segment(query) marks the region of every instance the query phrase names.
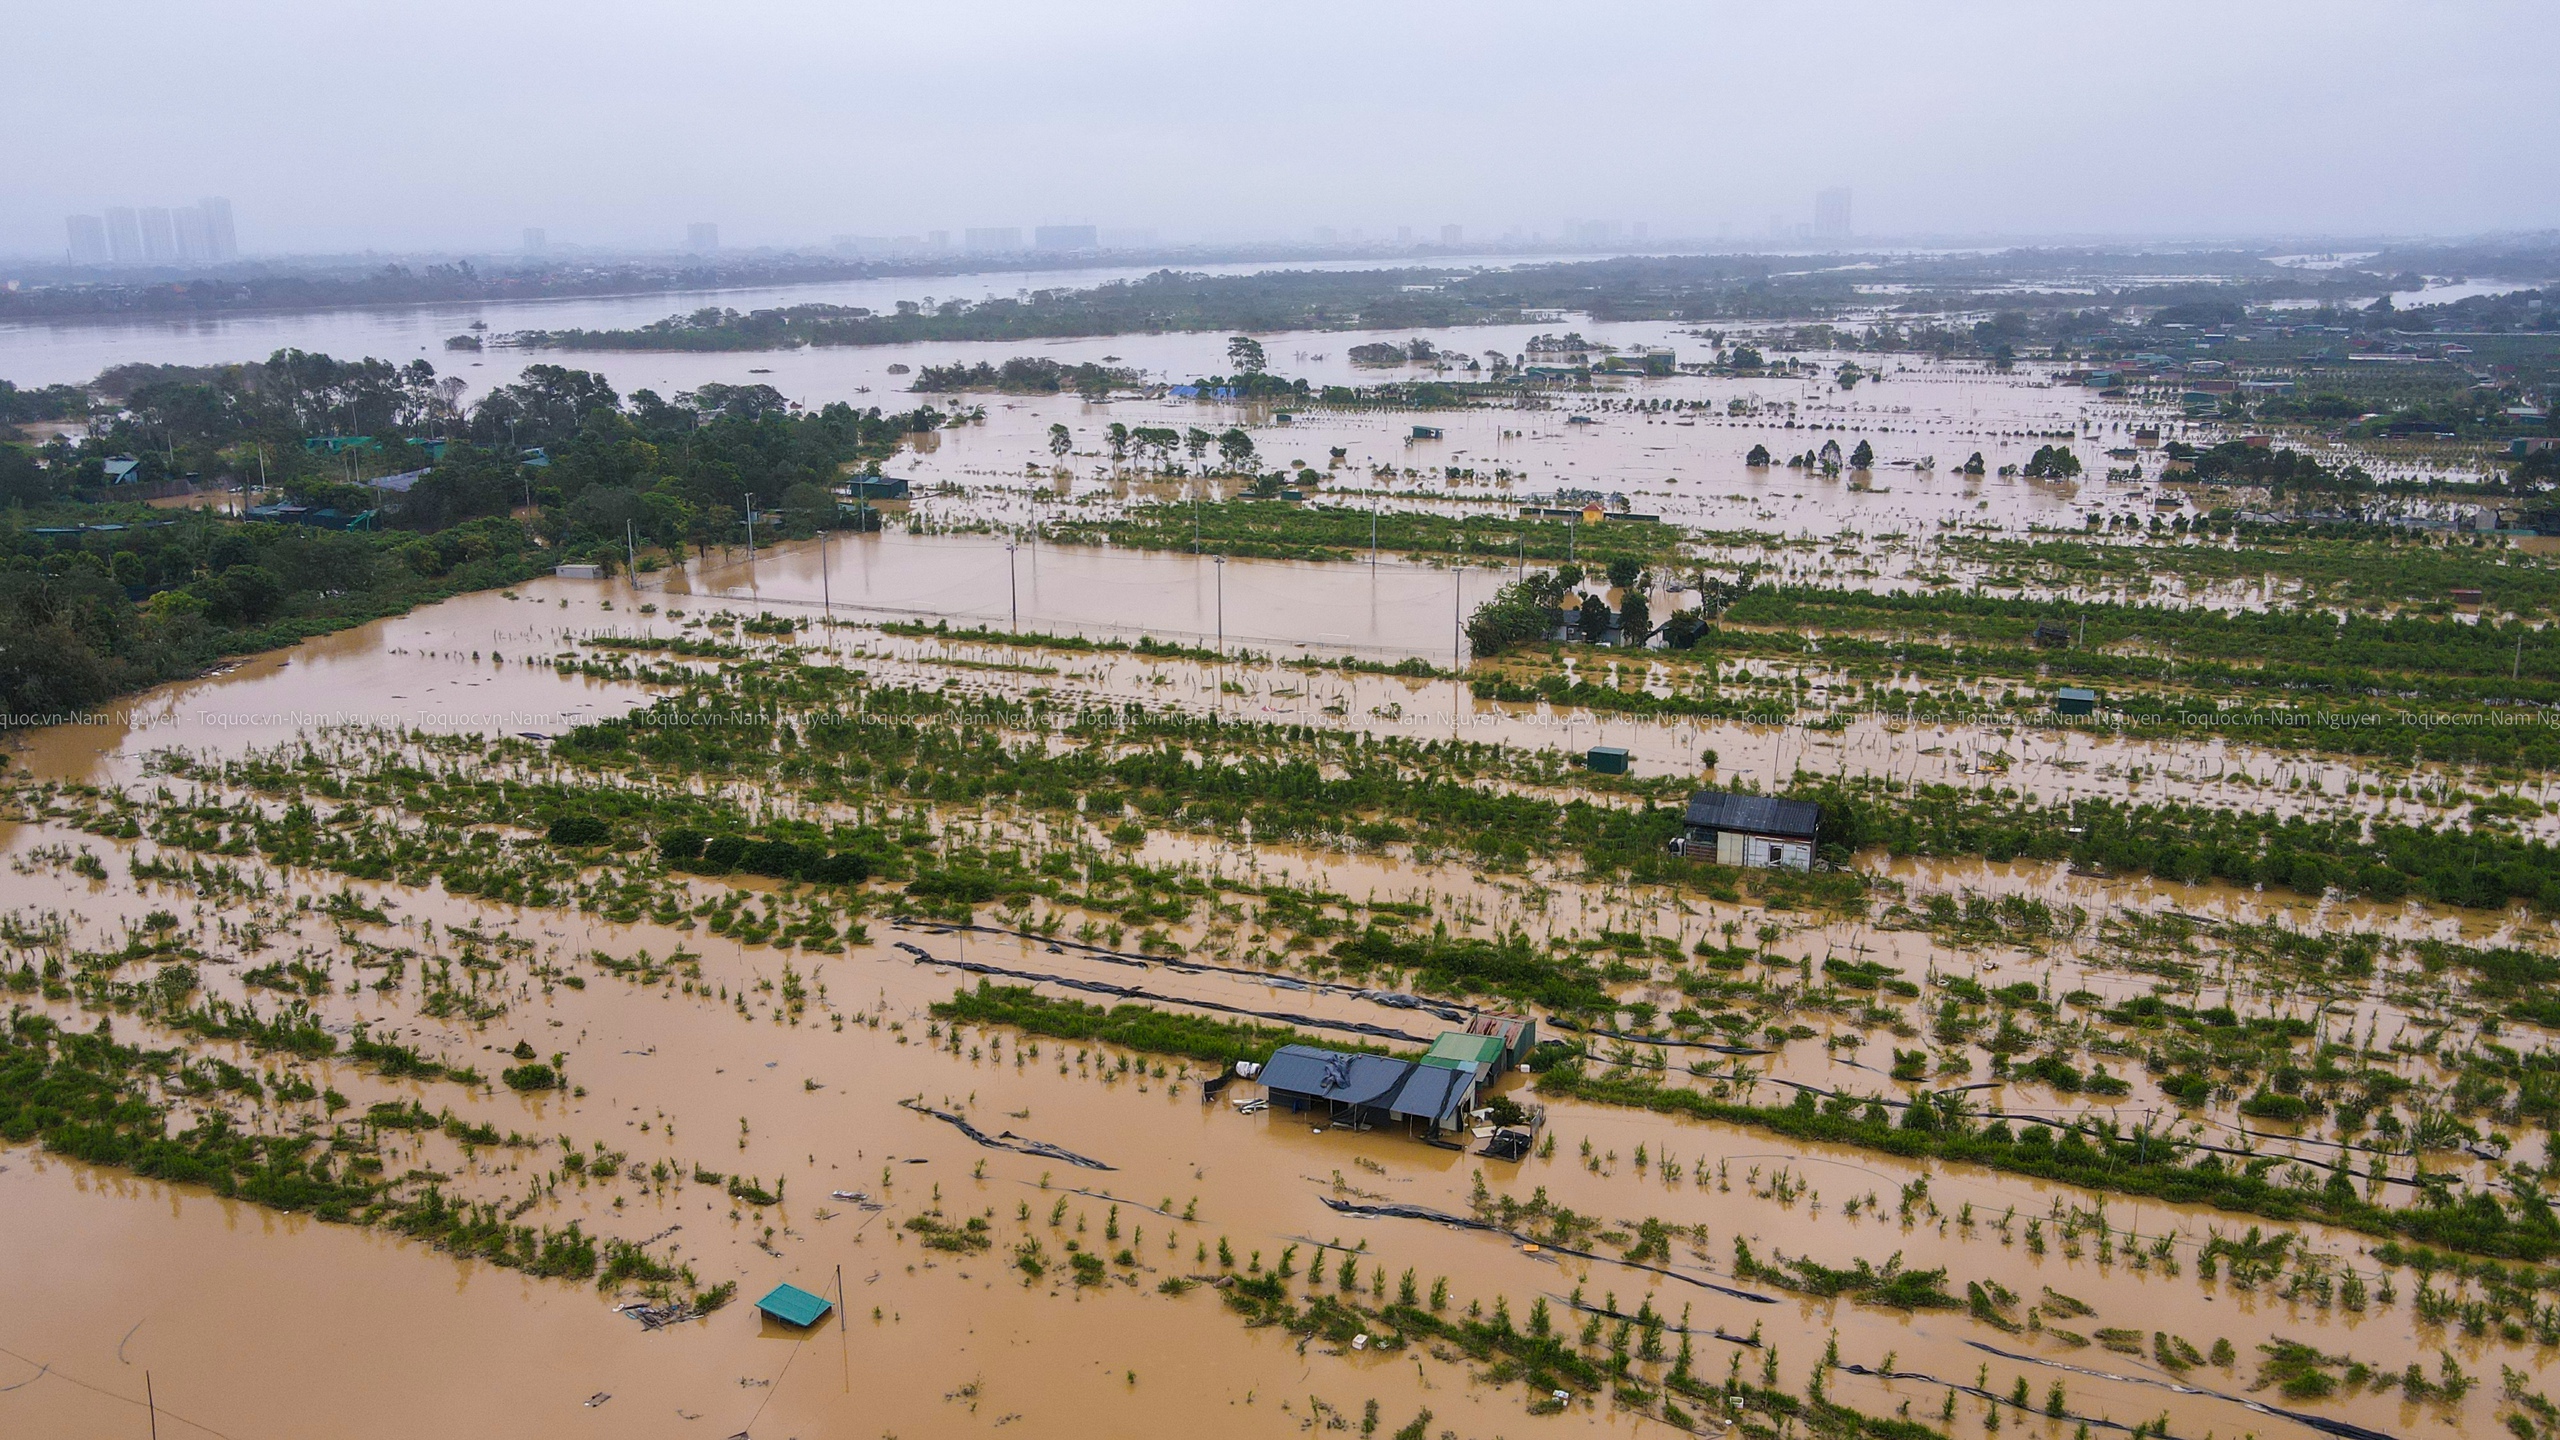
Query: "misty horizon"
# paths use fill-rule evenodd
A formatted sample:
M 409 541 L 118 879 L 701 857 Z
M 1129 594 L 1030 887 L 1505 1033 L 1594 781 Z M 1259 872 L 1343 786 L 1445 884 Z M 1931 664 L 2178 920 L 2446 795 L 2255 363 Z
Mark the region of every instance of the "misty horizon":
M 24 153 L 0 180 L 0 254 L 43 262 L 80 254 L 82 218 L 230 200 L 240 256 L 529 253 L 658 254 L 704 251 L 693 226 L 717 227 L 716 251 L 1036 250 L 1039 227 L 1091 227 L 1095 248 L 1121 251 L 1235 245 L 1393 247 L 1506 249 L 1994 240 L 2185 242 L 2506 234 L 2560 225 L 2560 175 L 2532 87 L 2493 59 L 2547 52 L 2560 18 L 2537 6 L 2148 8 L 2133 16 L 1978 6 L 1954 15 L 1867 4 L 1823 15 L 1682 7 L 1620 12 L 1587 27 L 1528 6 L 1228 14 L 1146 5 L 1099 17 L 1003 3 L 848 12 L 780 4 L 710 17 L 662 4 L 614 16 L 471 3 L 426 15 L 342 15 L 298 2 L 238 13 L 30 5 L 19 23 L 24 51 L 82 60 L 32 69 L 0 104 L 16 132 L 70 140 Z M 1840 189 L 1854 197 L 1846 226 L 1826 223 L 1816 196 Z M 1020 233 L 1019 247 L 966 243 L 971 231 Z

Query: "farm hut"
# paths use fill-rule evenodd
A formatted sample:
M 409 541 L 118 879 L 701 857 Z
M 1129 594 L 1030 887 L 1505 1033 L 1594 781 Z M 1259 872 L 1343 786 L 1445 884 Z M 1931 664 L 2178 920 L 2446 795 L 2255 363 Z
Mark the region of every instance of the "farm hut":
M 831 1301 L 786 1283 L 779 1285 L 756 1302 L 756 1308 L 763 1313 L 792 1327 L 805 1329 L 825 1318 L 834 1307 Z
M 1415 1066 L 1408 1060 L 1288 1044 L 1277 1049 L 1259 1074 L 1273 1105 L 1301 1114 L 1315 1109 L 1330 1117 L 1347 1117 L 1355 1127 L 1365 1127 L 1389 1116 L 1397 1095 Z
M 1691 797 L 1684 820 L 1682 853 L 1698 859 L 1751 868 L 1811 869 L 1819 833 L 1820 806 L 1812 802 L 1700 790 Z

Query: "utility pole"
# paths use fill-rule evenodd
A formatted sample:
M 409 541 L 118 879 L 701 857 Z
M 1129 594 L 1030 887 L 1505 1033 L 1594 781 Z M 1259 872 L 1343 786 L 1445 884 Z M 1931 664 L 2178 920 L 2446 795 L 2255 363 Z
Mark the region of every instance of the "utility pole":
M 1223 575 L 1226 558 L 1222 555 L 1214 559 L 1216 579 L 1217 647 L 1223 655 Z
M 831 580 L 828 572 L 829 558 L 828 531 L 823 528 L 820 533 L 820 565 L 822 588 L 822 614 L 831 620 Z
M 635 577 L 634 583 L 636 584 L 636 536 L 633 521 L 626 517 L 626 530 L 627 574 Z
M 1009 598 L 1011 609 L 1011 629 L 1019 632 L 1018 584 L 1015 564 L 1016 542 L 1008 541 L 1005 548 L 1008 556 L 1008 576 Z
M 746 517 L 746 530 L 748 557 L 751 573 L 754 560 L 755 543 L 754 538 L 754 528 L 756 516 L 756 502 L 754 494 L 750 492 L 746 497 L 747 502 Z
M 1373 574 L 1377 566 L 1378 558 L 1378 519 L 1377 502 L 1373 497 L 1372 508 L 1371 564 Z

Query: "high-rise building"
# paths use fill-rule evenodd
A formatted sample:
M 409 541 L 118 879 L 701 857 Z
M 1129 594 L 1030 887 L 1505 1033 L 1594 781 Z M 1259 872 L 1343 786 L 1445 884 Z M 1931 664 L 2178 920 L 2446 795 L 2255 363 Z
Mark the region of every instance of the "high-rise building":
M 1413 229 L 1409 226 L 1399 226 L 1396 233 L 1397 244 L 1401 246 L 1413 244 Z
M 208 259 L 219 262 L 236 259 L 239 252 L 231 202 L 225 197 L 205 197 L 199 201 L 199 209 L 203 212 L 209 248 Z
M 944 228 L 927 231 L 925 239 L 928 248 L 938 251 L 949 249 L 951 244 L 950 232 Z
M 144 246 L 136 212 L 131 207 L 111 207 L 105 213 L 105 222 L 109 240 L 111 260 L 115 263 L 140 263 L 144 258 Z
M 694 222 L 688 226 L 686 250 L 692 254 L 711 254 L 719 249 L 718 225 L 710 222 Z
M 1464 232 L 1463 226 L 1455 224 L 1444 224 L 1440 229 L 1440 243 L 1445 246 L 1457 246 L 1463 244 Z
M 524 227 L 521 233 L 520 249 L 526 256 L 537 256 L 544 254 L 547 249 L 547 231 L 540 227 Z
M 103 265 L 108 263 L 111 255 L 106 228 L 102 218 L 92 215 L 74 215 L 66 218 L 69 262 L 74 265 Z
M 171 263 L 179 259 L 174 219 L 171 211 L 164 207 L 148 207 L 140 211 L 143 259 L 150 263 Z
M 171 211 L 178 259 L 182 261 L 203 263 L 212 260 L 212 243 L 205 213 L 201 206 L 185 206 Z
M 971 227 L 964 230 L 964 245 L 967 250 L 975 252 L 1013 252 L 1022 249 L 1021 230 L 1017 227 Z
M 1814 199 L 1814 233 L 1816 238 L 1826 240 L 1847 240 L 1851 234 L 1851 190 L 1845 186 L 1818 191 Z
M 1092 225 L 1042 225 L 1034 228 L 1034 248 L 1046 251 L 1092 250 L 1099 247 L 1098 228 Z

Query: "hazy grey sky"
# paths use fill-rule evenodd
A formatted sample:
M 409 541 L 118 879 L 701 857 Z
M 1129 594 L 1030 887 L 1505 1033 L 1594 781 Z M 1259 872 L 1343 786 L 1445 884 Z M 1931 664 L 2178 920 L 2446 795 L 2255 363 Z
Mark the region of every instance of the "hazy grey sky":
M 1817 187 L 1853 186 L 1860 232 L 2188 234 L 2449 233 L 2560 225 L 2560 130 L 2548 60 L 2560 38 L 2560 5 L 2544 3 L 1750 3 L 1110 3 L 980 0 L 895 3 L 458 0 L 397 6 L 328 0 L 199 3 L 18 0 L 10 8 L 11 77 L 0 91 L 0 253 L 59 254 L 64 214 L 229 195 L 246 251 L 514 246 L 521 227 L 544 226 L 558 242 L 672 246 L 689 220 L 716 220 L 727 244 L 822 243 L 832 234 L 1079 222 L 1190 234 L 1463 223 L 1474 238 L 1576 218 L 1650 222 L 1653 234 L 1760 235 L 1773 214 L 1805 221 Z

